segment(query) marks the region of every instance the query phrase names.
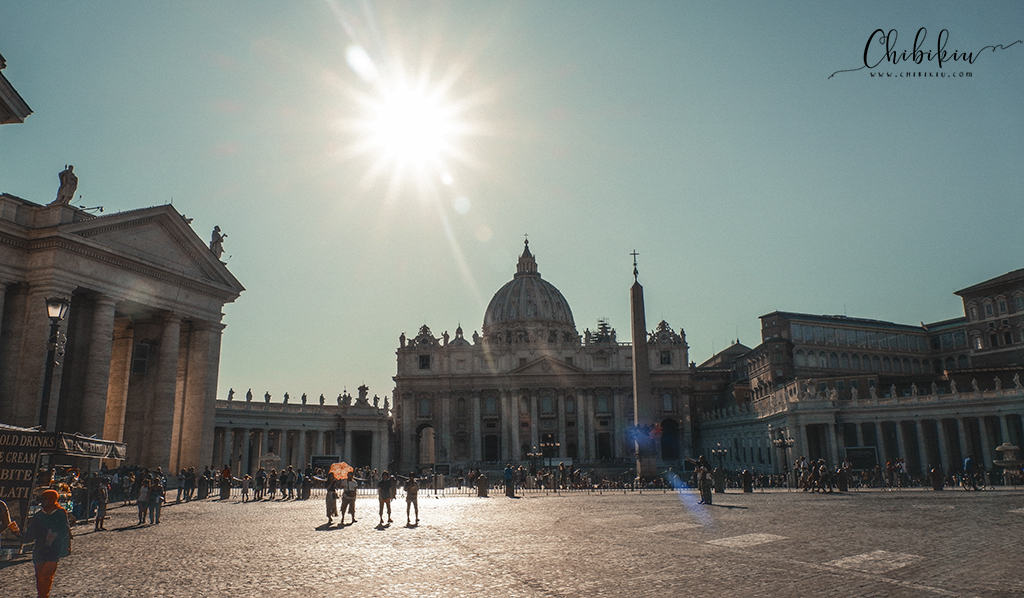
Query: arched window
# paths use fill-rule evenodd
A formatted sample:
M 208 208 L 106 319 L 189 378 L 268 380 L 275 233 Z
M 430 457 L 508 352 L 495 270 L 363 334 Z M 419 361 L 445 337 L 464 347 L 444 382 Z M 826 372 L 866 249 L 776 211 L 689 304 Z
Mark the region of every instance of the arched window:
M 889 357 L 884 357 L 882 360 L 882 371 L 886 372 L 890 372 L 892 369 L 891 365 L 891 361 Z
M 968 359 L 966 355 L 960 354 L 957 359 L 957 363 L 959 368 L 965 369 L 969 367 L 968 363 Z
M 820 352 L 818 356 L 818 364 L 820 368 L 828 368 L 827 356 L 824 352 Z
M 803 350 L 797 350 L 794 357 L 795 365 L 798 367 L 802 367 L 806 365 L 805 355 Z
M 955 369 L 955 363 L 952 357 L 947 357 L 944 362 L 944 366 L 946 370 L 951 370 Z
M 876 355 L 872 357 L 872 371 L 876 371 L 876 372 L 881 370 L 881 359 Z
M 829 356 L 829 367 L 833 369 L 838 369 L 839 365 L 839 360 L 837 354 L 833 352 Z
M 840 356 L 840 367 L 843 369 L 850 369 L 850 361 L 848 353 L 842 353 Z
M 861 357 L 857 354 L 852 355 L 852 368 L 855 370 L 861 370 Z

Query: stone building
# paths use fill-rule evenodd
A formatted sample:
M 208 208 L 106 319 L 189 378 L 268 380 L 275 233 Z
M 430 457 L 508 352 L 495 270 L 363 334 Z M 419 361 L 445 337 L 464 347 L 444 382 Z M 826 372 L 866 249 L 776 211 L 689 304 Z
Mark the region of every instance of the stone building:
M 271 402 L 269 392 L 261 399 L 253 400 L 251 388 L 245 395 L 245 400 L 233 400 L 233 391 L 229 391 L 228 400 L 216 400 L 216 412 L 213 436 L 213 466 L 230 465 L 233 472 L 252 473 L 260 466 L 271 467 L 304 466 L 315 455 L 334 455 L 354 466 L 384 469 L 389 466 L 391 433 L 388 399 L 368 398 L 366 386 L 361 386 L 355 399 L 345 391 L 330 403 L 323 395 L 310 402 L 304 394 L 296 401 L 286 396 L 285 402 Z
M 617 341 L 615 331 L 605 321 L 579 335 L 568 302 L 556 287 L 542 278 L 527 241 L 513 278 L 493 295 L 484 315 L 482 333 L 466 337 L 460 325 L 452 337 L 445 331 L 439 338 L 424 324 L 412 338 L 400 335 L 394 396 L 398 454 L 396 458 L 402 468 L 430 464 L 449 464 L 452 468 L 499 467 L 508 462 L 537 464 L 538 460 L 594 465 L 633 466 L 634 448 L 626 433 L 633 423 L 632 344 Z M 656 445 L 658 464 L 679 464 L 693 446 L 688 347 L 682 334 L 663 321 L 649 335 L 650 387 L 660 434 Z
M 61 175 L 61 187 L 56 200 L 44 206 L 9 194 L 0 197 L 0 421 L 21 426 L 43 425 L 47 430 L 76 432 L 128 443 L 127 463 L 170 468 L 211 463 L 213 448 L 213 426 L 224 304 L 235 300 L 244 288 L 170 204 L 98 216 L 69 204 L 77 181 L 68 167 Z M 45 302 L 52 297 L 71 302 L 66 317 L 58 322 L 57 363 L 46 377 L 52 325 Z
M 725 449 L 724 465 L 782 472 L 797 455 L 828 459 L 832 464 L 852 455 L 867 464 L 903 457 L 915 473 L 937 464 L 947 471 L 958 469 L 965 456 L 972 455 L 991 468 L 995 447 L 1002 442 L 1020 443 L 1024 437 L 1024 388 L 1020 387 L 1024 370 L 1024 270 L 1017 270 L 956 292 L 964 301 L 965 316 L 918 326 L 850 317 L 774 312 L 762 316 L 762 343 L 750 351 L 731 354 L 733 379 L 715 401 L 700 404 L 700 450 Z

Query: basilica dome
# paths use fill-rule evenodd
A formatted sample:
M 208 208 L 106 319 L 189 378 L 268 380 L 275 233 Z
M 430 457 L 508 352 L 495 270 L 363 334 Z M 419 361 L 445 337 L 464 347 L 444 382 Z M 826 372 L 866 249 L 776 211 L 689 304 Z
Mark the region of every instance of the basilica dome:
M 542 279 L 537 269 L 537 265 L 526 241 L 523 253 L 519 258 L 515 277 L 499 289 L 492 298 L 485 313 L 483 326 L 485 335 L 509 324 L 537 323 L 551 325 L 559 329 L 575 329 L 572 313 L 568 303 L 560 291 L 553 285 Z

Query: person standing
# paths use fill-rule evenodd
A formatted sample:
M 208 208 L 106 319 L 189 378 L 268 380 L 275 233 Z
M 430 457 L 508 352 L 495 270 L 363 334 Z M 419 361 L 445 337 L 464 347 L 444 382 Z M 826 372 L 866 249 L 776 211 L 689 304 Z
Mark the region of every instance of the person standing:
M 338 498 L 337 490 L 338 482 L 333 472 L 328 472 L 326 479 L 326 505 L 327 525 L 330 526 L 333 522 L 333 517 L 338 517 L 338 508 L 337 504 Z
M 165 489 L 162 482 L 158 476 L 152 483 L 150 489 L 149 510 L 149 524 L 159 524 L 160 520 L 160 513 L 163 502 L 165 498 Z
M 393 497 L 393 493 L 395 481 L 386 469 L 382 474 L 378 486 L 379 512 L 379 516 L 380 520 L 379 525 L 384 526 L 383 514 L 386 508 L 388 516 L 387 523 L 392 523 L 391 501 Z
M 138 514 L 138 525 L 144 525 L 146 516 L 149 506 L 150 494 L 151 492 L 150 481 L 148 479 L 143 480 L 138 492 L 137 500 Z
M 415 472 L 410 472 L 406 481 L 404 489 L 406 494 L 407 510 L 407 526 L 418 525 L 419 521 L 418 512 L 418 494 L 419 486 Z M 415 524 L 410 523 L 410 509 L 415 509 Z
M 48 489 L 41 493 L 42 509 L 34 514 L 27 525 L 26 540 L 34 543 L 33 556 L 38 598 L 49 597 L 59 558 L 70 555 L 71 543 L 71 532 L 66 511 L 58 503 L 59 496 L 56 490 Z
M 515 491 L 514 470 L 509 462 L 506 466 L 503 472 L 503 479 L 505 486 L 505 493 L 507 497 L 514 498 L 515 496 Z
M 94 531 L 105 531 L 104 524 L 106 516 L 107 502 L 109 498 L 109 491 L 106 479 L 101 479 L 97 487 L 96 498 L 97 506 Z
M 344 525 L 344 519 L 346 511 L 350 512 L 352 525 L 356 522 L 355 513 L 355 504 L 357 493 L 358 483 L 354 476 L 354 472 L 349 471 L 347 477 L 341 481 L 342 498 L 341 515 L 340 525 Z

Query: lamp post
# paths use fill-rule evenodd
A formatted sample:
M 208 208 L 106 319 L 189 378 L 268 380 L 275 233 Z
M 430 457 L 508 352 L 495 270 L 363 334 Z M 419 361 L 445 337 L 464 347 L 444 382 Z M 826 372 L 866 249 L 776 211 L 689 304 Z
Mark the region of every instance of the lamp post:
M 716 447 L 711 449 L 712 455 L 718 459 L 718 462 L 720 469 L 723 465 L 723 458 L 728 454 L 728 449 L 723 447 L 720 442 L 716 442 Z
M 59 329 L 60 323 L 66 316 L 70 303 L 66 298 L 60 297 L 46 298 L 46 309 L 51 322 L 47 357 L 46 359 L 39 419 L 40 428 L 46 429 L 54 366 L 57 365 L 57 352 L 59 341 Z
M 560 446 L 560 442 L 556 441 L 545 441 L 540 443 L 540 446 L 545 457 L 547 467 L 551 467 L 551 457 L 548 455 L 549 449 L 553 449 L 556 451 Z
M 783 452 L 785 461 L 783 469 L 784 473 L 788 472 L 788 468 L 790 463 L 789 458 L 790 448 L 794 445 L 795 441 L 792 437 L 785 435 L 784 431 L 780 430 L 778 437 L 772 439 L 773 445 L 777 448 L 783 449 Z M 790 479 L 788 474 L 786 477 L 788 488 L 790 485 Z M 771 429 L 770 424 L 769 427 Z
M 718 467 L 713 473 L 714 488 L 716 493 L 725 493 L 725 487 L 726 477 L 723 465 L 723 461 L 728 452 L 728 449 L 723 447 L 720 442 L 716 442 L 716 446 L 711 451 L 712 455 L 718 459 Z
M 543 456 L 543 453 L 538 449 L 537 445 L 533 445 L 532 450 L 525 455 L 531 460 L 531 475 L 536 475 L 537 471 L 537 460 Z

